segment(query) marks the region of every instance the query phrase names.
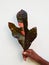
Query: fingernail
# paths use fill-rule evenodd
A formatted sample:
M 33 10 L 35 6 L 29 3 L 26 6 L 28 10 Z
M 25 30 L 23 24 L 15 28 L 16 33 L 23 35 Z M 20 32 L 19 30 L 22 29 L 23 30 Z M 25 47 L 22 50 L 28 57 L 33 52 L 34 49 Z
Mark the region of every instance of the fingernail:
M 23 53 L 26 54 L 26 52 Z

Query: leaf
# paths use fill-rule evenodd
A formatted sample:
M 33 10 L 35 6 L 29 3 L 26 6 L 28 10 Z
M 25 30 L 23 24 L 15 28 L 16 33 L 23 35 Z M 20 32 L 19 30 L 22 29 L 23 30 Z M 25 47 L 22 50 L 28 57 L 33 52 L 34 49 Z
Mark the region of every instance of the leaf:
M 18 39 L 19 43 L 23 48 L 24 50 L 24 48 L 25 42 L 24 44 L 25 40 L 25 36 L 21 34 L 21 28 L 16 27 L 13 23 L 8 22 L 8 26 L 11 31 L 13 36 Z

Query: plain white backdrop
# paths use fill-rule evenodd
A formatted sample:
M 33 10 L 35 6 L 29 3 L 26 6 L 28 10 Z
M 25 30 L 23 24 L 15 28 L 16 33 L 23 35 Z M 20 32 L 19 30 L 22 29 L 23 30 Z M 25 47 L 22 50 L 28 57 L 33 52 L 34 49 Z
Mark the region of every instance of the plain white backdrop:
M 49 0 L 0 0 L 0 65 L 18 65 L 16 64 L 21 65 L 25 65 L 23 64 L 28 65 L 32 65 L 30 63 L 26 61 L 26 63 L 23 59 L 22 54 L 23 49 L 22 48 L 19 44 L 17 40 L 18 39 L 13 38 L 10 31 L 8 27 L 8 23 L 9 21 L 15 23 L 17 25 L 18 25 L 17 21 L 15 15 L 16 17 L 17 12 L 22 9 L 26 10 L 28 14 L 28 28 L 31 29 L 31 28 L 36 26 L 37 28 L 37 34 L 38 32 L 37 38 L 33 41 L 31 46 L 29 47 L 35 50 L 34 51 L 40 55 L 42 57 L 48 61 L 49 61 Z

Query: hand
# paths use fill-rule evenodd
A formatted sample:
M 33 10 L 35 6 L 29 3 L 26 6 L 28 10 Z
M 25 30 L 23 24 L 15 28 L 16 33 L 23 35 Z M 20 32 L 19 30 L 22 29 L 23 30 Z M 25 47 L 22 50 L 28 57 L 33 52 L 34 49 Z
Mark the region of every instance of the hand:
M 44 59 L 41 57 L 35 52 L 31 49 L 29 49 L 25 51 L 24 50 L 22 54 L 25 61 L 26 61 L 26 58 L 29 57 L 42 65 L 49 65 L 49 62 Z
M 27 49 L 29 50 L 23 51 L 23 52 L 22 54 L 24 59 L 25 61 L 27 57 L 29 57 L 33 59 L 37 56 L 35 52 L 31 49 Z

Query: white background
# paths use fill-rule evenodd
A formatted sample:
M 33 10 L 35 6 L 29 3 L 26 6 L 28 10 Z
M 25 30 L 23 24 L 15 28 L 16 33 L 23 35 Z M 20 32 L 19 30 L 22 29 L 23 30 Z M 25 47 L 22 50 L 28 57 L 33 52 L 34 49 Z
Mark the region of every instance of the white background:
M 27 11 L 28 15 L 28 28 L 31 29 L 31 28 L 36 26 L 37 28 L 37 33 L 38 33 L 37 37 L 34 41 L 33 43 L 32 41 L 32 45 L 29 47 L 35 50 L 34 51 L 40 55 L 42 57 L 48 61 L 49 61 L 49 0 L 0 0 L 0 65 L 18 65 L 16 64 L 21 65 L 25 65 L 23 64 L 28 65 L 26 64 L 32 65 L 30 63 L 26 61 L 26 62 L 23 60 L 22 53 L 23 50 L 22 47 L 21 47 L 16 39 L 12 37 L 11 33 L 8 27 L 8 23 L 9 21 L 14 22 L 17 26 L 17 23 L 15 17 L 16 13 L 20 10 L 23 9 Z

